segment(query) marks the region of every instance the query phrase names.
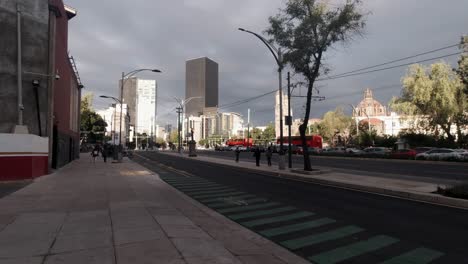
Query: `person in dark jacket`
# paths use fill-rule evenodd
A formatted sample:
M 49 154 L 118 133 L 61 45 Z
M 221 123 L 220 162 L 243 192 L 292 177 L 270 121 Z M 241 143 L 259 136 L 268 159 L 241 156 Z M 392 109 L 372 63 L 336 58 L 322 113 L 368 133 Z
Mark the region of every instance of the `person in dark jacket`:
M 105 163 L 107 162 L 107 158 L 109 154 L 109 147 L 107 143 L 103 145 L 103 148 L 101 154 Z
M 254 150 L 254 154 L 256 161 L 256 166 L 260 166 L 260 162 L 261 152 L 259 147 L 256 147 L 255 152 Z
M 268 166 L 271 166 L 272 165 L 271 160 L 272 156 L 272 152 L 271 147 L 268 147 L 266 153 L 267 160 L 268 164 Z
M 240 150 L 238 146 L 235 150 L 235 158 L 236 156 L 235 161 L 238 163 L 239 162 Z

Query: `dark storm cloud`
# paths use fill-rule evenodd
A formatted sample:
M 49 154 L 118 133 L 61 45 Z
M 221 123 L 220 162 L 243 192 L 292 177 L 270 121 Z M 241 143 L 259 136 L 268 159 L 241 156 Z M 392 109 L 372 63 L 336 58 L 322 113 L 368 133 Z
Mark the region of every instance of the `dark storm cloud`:
M 247 34 L 237 31 L 237 27 L 245 27 L 260 33 L 267 27 L 267 17 L 275 14 L 284 2 L 280 0 L 230 1 L 212 0 L 138 1 L 108 0 L 101 1 L 81 0 L 69 0 L 65 2 L 78 10 L 78 15 L 70 21 L 69 38 L 71 54 L 76 58 L 81 77 L 88 89 L 97 95 L 106 94 L 117 96 L 118 92 L 117 85 L 121 72 L 146 67 L 156 67 L 164 70 L 162 74 L 140 74 L 140 78 L 156 78 L 159 87 L 158 114 L 160 123 L 173 122 L 175 116 L 171 113 L 176 104 L 172 97 L 183 97 L 185 88 L 185 61 L 192 58 L 207 56 L 219 63 L 220 105 L 240 100 L 270 91 L 277 88 L 277 78 L 274 61 L 266 48 L 258 40 Z M 428 0 L 422 5 L 420 0 L 377 0 L 365 2 L 363 8 L 371 13 L 368 17 L 366 35 L 343 47 L 339 45 L 328 54 L 326 63 L 332 70 L 331 75 L 456 43 L 461 35 L 467 33 L 468 18 L 464 13 L 468 8 L 468 2 L 464 0 L 454 0 L 446 1 Z M 325 112 L 341 106 L 349 111 L 349 104 L 357 104 L 365 88 L 376 88 L 374 94 L 385 105 L 391 97 L 399 94 L 400 88 L 395 86 L 406 72 L 406 67 L 386 71 L 321 82 L 320 94 L 330 99 L 313 103 L 312 116 L 319 117 Z M 274 118 L 274 95 L 224 110 L 247 114 L 247 108 L 251 108 L 254 125 L 266 124 Z M 296 97 L 293 101 L 295 118 L 302 114 L 304 100 Z M 109 102 L 96 97 L 95 108 L 104 108 Z M 432 54 L 436 56 L 457 51 L 453 49 Z M 446 60 L 453 63 L 457 60 L 453 57 Z

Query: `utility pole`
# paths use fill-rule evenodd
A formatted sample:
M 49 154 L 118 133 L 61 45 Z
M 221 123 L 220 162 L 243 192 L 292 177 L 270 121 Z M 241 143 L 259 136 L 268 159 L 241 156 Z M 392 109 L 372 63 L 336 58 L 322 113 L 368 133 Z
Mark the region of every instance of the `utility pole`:
M 248 125 L 247 138 L 247 147 L 250 147 L 250 108 L 248 108 L 248 120 L 247 127 Z
M 177 108 L 178 120 L 178 150 L 180 154 L 181 152 L 181 126 L 180 119 L 182 111 L 182 107 L 177 107 L 176 110 Z
M 290 72 L 288 72 L 287 75 L 288 96 L 287 101 L 288 99 L 288 115 L 286 119 L 286 122 L 288 126 L 288 167 L 291 168 L 292 168 L 292 156 L 291 137 L 291 127 L 292 123 L 291 108 L 291 101 L 290 103 L 291 95 L 290 76 Z

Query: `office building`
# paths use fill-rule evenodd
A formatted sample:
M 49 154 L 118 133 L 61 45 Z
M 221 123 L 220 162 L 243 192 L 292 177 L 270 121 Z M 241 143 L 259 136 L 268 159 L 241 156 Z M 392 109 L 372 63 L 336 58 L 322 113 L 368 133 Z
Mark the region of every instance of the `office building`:
M 279 138 L 280 136 L 280 94 L 278 90 L 275 95 L 275 128 L 276 138 Z M 282 98 L 283 100 L 283 106 L 282 104 L 283 110 L 283 137 L 287 137 L 288 135 L 288 127 L 286 124 L 285 120 L 285 116 L 287 116 L 288 112 L 288 105 L 287 98 L 288 97 L 283 94 Z M 291 111 L 291 117 L 292 115 L 292 109 Z
M 186 61 L 186 100 L 193 97 L 185 106 L 185 116 L 199 116 L 203 113 L 205 108 L 218 107 L 218 64 L 212 60 L 206 57 Z
M 141 134 L 145 133 L 148 135 L 155 133 L 156 129 L 157 93 L 157 84 L 155 80 L 142 80 L 132 76 L 124 81 L 123 98 L 123 102 L 128 105 L 128 114 L 130 119 L 130 123 L 134 128 L 136 132 Z

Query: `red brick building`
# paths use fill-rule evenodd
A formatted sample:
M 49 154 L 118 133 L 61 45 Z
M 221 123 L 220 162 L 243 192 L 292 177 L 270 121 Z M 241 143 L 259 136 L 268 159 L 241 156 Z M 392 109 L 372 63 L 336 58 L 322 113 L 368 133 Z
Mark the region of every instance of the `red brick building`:
M 0 44 L 0 50 L 6 51 L 0 62 L 0 88 L 4 96 L 0 97 L 0 103 L 3 107 L 3 112 L 0 116 L 0 180 L 28 179 L 37 177 L 48 173 L 51 168 L 58 168 L 79 157 L 79 131 L 80 99 L 82 86 L 75 66 L 68 53 L 68 21 L 76 16 L 76 11 L 72 8 L 65 6 L 62 0 L 18 0 L 18 1 L 0 1 L 0 11 L 2 18 L 0 25 L 3 40 Z M 21 130 L 16 129 L 20 124 Z

